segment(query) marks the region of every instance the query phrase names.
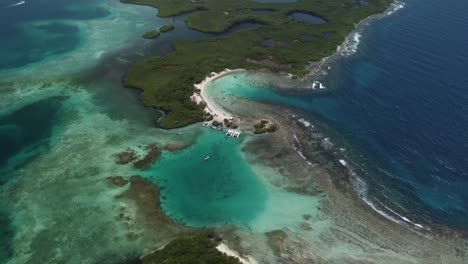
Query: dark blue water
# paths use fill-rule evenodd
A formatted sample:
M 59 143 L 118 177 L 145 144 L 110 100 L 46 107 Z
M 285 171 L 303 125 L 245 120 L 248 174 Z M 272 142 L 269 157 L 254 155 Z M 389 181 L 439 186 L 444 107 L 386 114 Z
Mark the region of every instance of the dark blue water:
M 354 57 L 339 63 L 328 79 L 331 86 L 343 88 L 331 97 L 312 100 L 310 105 L 314 111 L 332 123 L 363 151 L 367 159 L 366 165 L 373 169 L 371 177 L 367 177 L 374 189 L 394 202 L 391 206 L 414 218 L 423 218 L 428 221 L 468 229 L 468 135 L 466 131 L 468 127 L 468 19 L 468 1 L 434 0 L 424 1 L 408 0 L 405 8 L 393 16 L 376 22 L 365 33 L 359 53 Z
M 14 253 L 11 245 L 11 241 L 14 235 L 14 231 L 12 226 L 11 223 L 9 212 L 5 212 L 3 204 L 2 203 L 2 207 L 0 210 L 0 238 L 2 239 L 2 243 L 0 243 L 0 259 L 1 263 L 3 263 L 7 260 L 12 257 Z
M 328 87 L 335 88 L 330 94 L 318 97 L 314 95 L 282 95 L 271 92 L 250 91 L 247 97 L 293 106 L 308 111 L 311 119 L 317 116 L 339 133 L 354 149 L 354 158 L 368 173 L 361 175 L 369 183 L 369 194 L 394 210 L 416 222 L 443 224 L 462 229 L 468 229 L 468 132 L 468 24 L 468 1 L 448 0 L 430 0 L 426 1 L 408 0 L 405 7 L 392 16 L 373 22 L 365 31 L 358 53 L 351 57 L 336 62 L 325 81 Z
M 0 0 L 0 34 L 2 37 L 0 43 L 0 70 L 10 68 L 19 67 L 31 63 L 40 61 L 54 55 L 62 54 L 75 48 L 80 42 L 80 33 L 79 28 L 67 22 L 67 20 L 88 20 L 106 16 L 109 14 L 107 10 L 92 3 L 92 0 L 86 0 L 77 2 L 69 0 L 38 0 L 30 1 L 26 0 L 25 4 L 19 5 L 20 0 Z
M 38 154 L 37 149 L 41 149 L 47 146 L 59 110 L 64 99 L 61 97 L 52 97 L 26 106 L 12 113 L 5 116 L 0 116 L 0 172 L 3 172 L 0 176 L 0 185 L 5 181 L 8 174 L 1 171 L 6 168 L 14 168 L 20 165 L 15 163 L 12 158 L 19 153 L 23 153 L 24 157 L 20 160 L 24 163 Z

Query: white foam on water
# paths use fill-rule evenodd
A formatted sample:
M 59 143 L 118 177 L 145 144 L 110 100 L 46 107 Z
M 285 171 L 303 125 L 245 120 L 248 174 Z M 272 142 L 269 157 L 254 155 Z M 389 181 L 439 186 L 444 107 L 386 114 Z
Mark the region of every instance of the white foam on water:
M 405 7 L 405 3 L 404 3 L 400 1 L 395 1 L 391 6 L 387 12 L 386 11 L 386 15 L 390 15 L 394 14 L 397 11 Z
M 420 224 L 415 223 L 411 221 L 407 218 L 398 214 L 389 208 L 384 205 L 379 201 L 377 200 L 378 203 L 393 214 L 401 219 L 399 219 L 389 214 L 385 211 L 381 209 L 369 198 L 368 191 L 368 186 L 366 182 L 362 179 L 356 173 L 345 159 L 338 159 L 338 162 L 342 165 L 347 168 L 351 179 L 351 183 L 354 189 L 358 195 L 368 206 L 381 215 L 387 219 L 391 221 L 399 224 L 403 224 L 408 223 L 419 228 L 430 230 Z M 301 151 L 295 147 L 297 153 L 310 165 L 311 164 Z M 311 124 L 303 118 L 298 118 L 298 121 L 305 125 L 307 128 L 306 124 Z M 301 145 L 299 140 L 296 135 L 293 135 L 294 140 L 298 143 L 299 147 Z M 326 138 L 324 139 L 328 141 L 330 139 Z M 297 118 L 294 115 L 293 118 Z
M 377 207 L 371 200 L 368 195 L 368 186 L 366 182 L 359 177 L 357 175 L 349 166 L 345 166 L 348 168 L 351 179 L 351 183 L 352 183 L 354 189 L 361 199 L 362 200 L 371 208 L 376 212 L 378 213 L 387 219 L 391 221 L 399 224 L 403 224 L 403 222 L 390 215 L 386 212 Z
M 413 222 L 406 217 L 399 214 L 379 201 L 378 201 L 383 207 L 391 212 L 406 222 L 419 228 L 424 229 L 428 231 L 430 231 L 430 229 L 420 224 Z
M 18 2 L 7 6 L 4 8 L 9 8 L 19 6 L 26 4 L 26 1 L 20 1 Z
M 312 126 L 313 127 L 310 122 L 302 118 L 301 118 L 297 120 L 301 123 L 307 128 Z
M 358 50 L 359 45 L 361 41 L 362 35 L 363 26 L 360 25 L 368 26 L 369 24 L 368 20 L 365 20 L 356 25 L 356 29 L 351 34 L 347 36 L 345 40 L 341 45 L 337 47 L 337 53 L 344 57 L 347 57 L 356 53 Z M 388 16 L 393 14 L 397 11 L 405 7 L 405 3 L 399 1 L 395 1 L 387 10 L 384 14 L 384 16 Z
M 383 204 L 383 203 L 376 199 L 370 199 L 368 193 L 368 187 L 364 180 L 358 177 L 356 173 L 347 164 L 344 160 L 345 164 L 343 164 L 340 159 L 341 164 L 348 168 L 351 179 L 352 184 L 355 190 L 358 194 L 361 199 L 371 208 L 378 213 L 387 219 L 393 222 L 400 224 L 409 224 L 418 228 L 430 231 L 430 229 L 420 224 L 413 222 L 406 217 L 399 214 L 393 210 Z M 387 211 L 381 209 L 371 200 L 376 200 L 380 206 L 384 207 Z M 389 211 L 392 215 L 388 214 Z
M 338 47 L 337 52 L 341 55 L 345 57 L 352 55 L 356 53 L 361 40 L 362 35 L 360 31 L 355 31 L 347 37 L 342 45 Z

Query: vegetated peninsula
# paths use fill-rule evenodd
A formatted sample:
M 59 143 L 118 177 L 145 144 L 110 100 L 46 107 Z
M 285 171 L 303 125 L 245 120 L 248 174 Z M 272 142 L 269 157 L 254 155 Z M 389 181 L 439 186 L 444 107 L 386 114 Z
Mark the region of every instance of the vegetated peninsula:
M 354 28 L 357 23 L 371 15 L 383 12 L 391 4 L 392 0 L 302 0 L 291 3 L 262 3 L 250 0 L 120 0 L 125 3 L 145 5 L 159 8 L 159 17 L 167 17 L 190 13 L 187 17 L 187 26 L 198 31 L 214 33 L 224 33 L 234 26 L 247 22 L 255 22 L 264 25 L 255 29 L 241 30 L 226 37 L 187 41 L 178 41 L 174 42 L 175 52 L 162 57 L 151 58 L 133 65 L 124 79 L 124 86 L 143 89 L 141 97 L 145 105 L 162 109 L 169 114 L 159 122 L 162 128 L 172 128 L 181 127 L 204 120 L 204 106 L 194 102 L 189 98 L 194 92 L 194 83 L 201 82 L 210 72 L 218 72 L 228 68 L 232 69 L 241 68 L 250 70 L 265 69 L 274 72 L 285 72 L 300 76 L 306 75 L 308 64 L 335 53 L 337 47 Z M 296 18 L 295 14 L 306 16 L 313 16 L 318 23 Z M 275 45 L 274 43 L 285 43 L 288 45 Z

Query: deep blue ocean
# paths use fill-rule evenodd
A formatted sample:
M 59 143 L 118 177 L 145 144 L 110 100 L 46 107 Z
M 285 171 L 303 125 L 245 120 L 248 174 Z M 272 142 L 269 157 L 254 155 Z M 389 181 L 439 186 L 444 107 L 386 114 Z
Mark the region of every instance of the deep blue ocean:
M 327 79 L 329 86 L 338 90 L 332 95 L 317 99 L 311 98 L 309 106 L 359 149 L 365 158 L 361 162 L 370 170 L 367 180 L 379 194 L 387 197 L 386 202 L 393 201 L 392 208 L 413 219 L 422 218 L 430 222 L 468 229 L 468 140 L 468 24 L 468 1 L 448 0 L 431 0 L 425 1 L 407 0 L 405 7 L 392 16 L 374 22 L 365 30 L 357 54 L 336 64 Z
M 406 0 L 403 8 L 390 16 L 375 20 L 363 28 L 361 40 L 356 54 L 340 59 L 332 64 L 324 83 L 332 91 L 319 96 L 315 93 L 284 93 L 250 89 L 237 95 L 266 102 L 286 105 L 304 110 L 310 120 L 321 120 L 334 136 L 338 140 L 349 146 L 348 155 L 366 172 L 359 173 L 368 185 L 368 195 L 378 207 L 389 212 L 384 206 L 414 222 L 449 225 L 460 229 L 468 229 L 468 140 L 468 41 L 468 1 L 443 0 Z

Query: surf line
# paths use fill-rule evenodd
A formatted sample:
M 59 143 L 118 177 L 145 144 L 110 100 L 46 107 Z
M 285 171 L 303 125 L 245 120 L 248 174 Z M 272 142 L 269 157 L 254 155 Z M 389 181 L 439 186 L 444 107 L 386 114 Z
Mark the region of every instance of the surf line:
M 14 7 L 23 5 L 27 2 L 23 0 L 22 1 L 15 3 L 5 7 L 6 8 Z

